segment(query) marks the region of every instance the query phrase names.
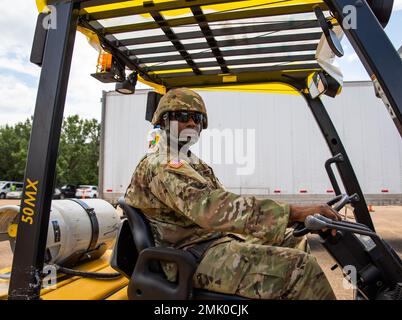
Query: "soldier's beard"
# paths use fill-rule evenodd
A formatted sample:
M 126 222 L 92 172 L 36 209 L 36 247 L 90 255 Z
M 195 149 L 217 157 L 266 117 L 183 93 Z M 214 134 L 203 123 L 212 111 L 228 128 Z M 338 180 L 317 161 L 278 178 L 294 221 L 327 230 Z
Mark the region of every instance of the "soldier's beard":
M 168 152 L 169 158 L 174 159 L 180 158 L 181 159 L 190 160 L 189 157 L 191 157 L 189 148 L 193 145 L 198 142 L 200 133 L 197 129 L 193 129 L 189 128 L 183 129 L 179 134 L 177 122 L 172 121 L 168 129 L 163 132 L 164 137 L 162 137 L 160 142 L 161 146 L 165 146 Z
M 185 146 L 189 147 L 192 145 L 193 145 L 198 142 L 199 138 L 199 133 L 197 130 L 188 128 L 181 131 L 179 135 L 178 142 L 179 147 L 183 147 Z
M 179 133 L 177 121 L 171 121 L 169 127 L 167 131 L 168 136 L 168 140 L 171 148 L 181 151 L 182 147 L 188 149 L 192 145 L 198 142 L 200 133 L 197 129 L 187 128 L 183 129 Z

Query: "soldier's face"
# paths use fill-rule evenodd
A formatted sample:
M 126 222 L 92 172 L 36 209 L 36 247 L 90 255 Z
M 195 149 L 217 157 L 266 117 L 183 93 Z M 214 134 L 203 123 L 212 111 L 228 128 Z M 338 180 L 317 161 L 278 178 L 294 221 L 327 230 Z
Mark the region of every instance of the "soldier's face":
M 198 141 L 202 127 L 203 122 L 202 118 L 194 114 L 189 116 L 186 111 L 181 112 L 179 111 L 168 115 L 164 115 L 164 122 L 162 122 L 162 128 L 163 130 L 166 126 L 168 120 L 169 124 L 169 129 L 170 143 L 178 143 L 177 146 L 181 148 L 185 145 L 190 146 L 194 144 Z
M 201 130 L 201 123 L 196 124 L 191 116 L 187 122 L 177 121 L 178 123 L 178 134 L 180 138 L 181 133 L 194 131 L 197 135 L 199 135 Z M 187 131 L 184 131 L 185 130 Z
M 202 122 L 198 123 L 199 124 L 195 123 L 193 117 L 188 117 L 188 121 L 183 121 L 183 119 L 174 120 L 170 120 L 170 127 L 169 134 L 171 135 L 170 139 L 171 142 L 175 141 L 178 143 L 178 147 L 181 148 L 184 146 L 188 147 L 194 144 L 198 141 L 201 130 Z
M 178 133 L 178 140 L 179 146 L 186 145 L 190 146 L 194 144 L 198 141 L 201 129 L 201 123 L 197 124 L 193 121 L 192 117 L 189 117 L 189 120 L 185 122 L 181 121 L 177 121 Z

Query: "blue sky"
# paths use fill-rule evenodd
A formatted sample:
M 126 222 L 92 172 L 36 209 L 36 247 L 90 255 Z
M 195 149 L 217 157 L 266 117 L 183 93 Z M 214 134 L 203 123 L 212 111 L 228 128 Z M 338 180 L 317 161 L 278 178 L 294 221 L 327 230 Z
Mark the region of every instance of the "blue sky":
M 29 58 L 37 15 L 35 1 L 31 0 L 13 0 L 13 6 L 4 7 L 0 18 L 0 42 L 1 46 L 0 55 L 0 103 L 0 125 L 11 124 L 24 120 L 32 115 L 35 103 L 37 86 L 40 73 L 40 68 L 30 63 Z M 101 112 L 100 99 L 102 90 L 114 90 L 114 85 L 102 84 L 89 75 L 95 71 L 97 53 L 87 42 L 86 38 L 82 34 L 77 33 L 69 84 L 65 109 L 65 115 L 79 114 L 81 117 L 101 119 Z M 346 81 L 368 80 L 369 78 L 353 49 L 344 36 L 343 44 L 345 56 L 337 60 Z M 389 23 L 385 30 L 397 50 L 402 44 L 402 0 L 394 0 L 394 10 Z
M 361 63 L 357 55 L 345 35 L 342 41 L 342 43 L 345 53 L 344 57 L 337 59 L 337 63 L 338 63 L 342 71 L 345 81 L 371 80 L 368 75 Z M 387 35 L 397 50 L 402 46 L 402 5 L 401 1 L 394 0 L 394 10 L 392 14 L 388 24 L 385 29 Z

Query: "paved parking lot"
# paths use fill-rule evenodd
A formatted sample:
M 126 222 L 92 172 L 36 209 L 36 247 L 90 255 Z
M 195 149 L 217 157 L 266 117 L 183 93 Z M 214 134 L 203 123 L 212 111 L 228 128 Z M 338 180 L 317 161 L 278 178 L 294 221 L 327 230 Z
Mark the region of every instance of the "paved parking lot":
M 402 258 L 402 206 L 375 206 L 374 209 L 376 211 L 371 213 L 376 230 L 398 253 Z M 309 240 L 313 253 L 327 276 L 336 294 L 338 299 L 346 300 L 354 297 L 351 289 L 345 289 L 343 285 L 343 277 L 340 269 L 338 268 L 331 272 L 330 268 L 334 265 L 334 261 L 320 244 L 316 235 L 309 235 Z M 11 265 L 12 257 L 11 251 L 8 242 L 0 242 L 0 269 Z M 7 204 L 19 204 L 18 200 L 0 200 L 0 206 Z M 350 211 L 346 213 L 349 219 L 350 217 Z

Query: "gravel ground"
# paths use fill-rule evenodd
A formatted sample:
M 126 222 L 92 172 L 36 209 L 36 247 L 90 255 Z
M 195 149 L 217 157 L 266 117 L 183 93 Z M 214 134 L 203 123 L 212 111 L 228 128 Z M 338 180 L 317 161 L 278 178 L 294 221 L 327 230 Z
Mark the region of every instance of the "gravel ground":
M 402 206 L 376 206 L 371 214 L 377 233 L 391 245 L 398 253 L 402 258 Z M 317 259 L 333 288 L 338 299 L 345 300 L 353 299 L 353 293 L 351 289 L 344 288 L 343 283 L 343 278 L 340 267 L 331 272 L 330 268 L 335 264 L 333 260 L 320 244 L 316 235 L 309 235 L 309 240 L 312 252 Z M 12 255 L 9 244 L 8 242 L 0 242 L 0 269 L 11 265 L 12 259 Z M 19 204 L 19 200 L 0 200 L 0 206 L 8 204 Z M 351 218 L 349 209 L 347 214 L 347 218 Z

